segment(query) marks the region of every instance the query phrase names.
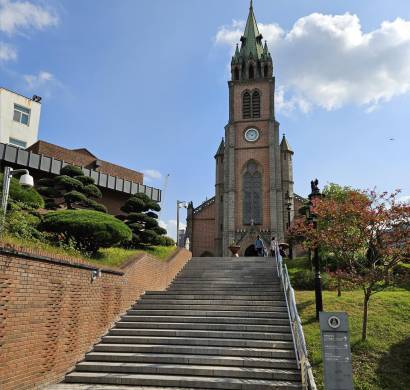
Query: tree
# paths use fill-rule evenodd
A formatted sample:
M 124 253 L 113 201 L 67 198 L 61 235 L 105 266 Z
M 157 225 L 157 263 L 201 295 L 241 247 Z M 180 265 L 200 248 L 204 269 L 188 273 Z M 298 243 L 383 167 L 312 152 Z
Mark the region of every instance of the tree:
M 380 291 L 394 281 L 393 270 L 402 262 L 408 262 L 410 253 L 410 205 L 398 202 L 398 192 L 377 194 L 374 190 L 361 192 L 353 190 L 347 192 L 341 197 L 331 197 L 313 200 L 312 211 L 317 217 L 317 229 L 313 229 L 313 224 L 304 218 L 297 219 L 291 228 L 291 234 L 300 237 L 304 237 L 303 242 L 304 246 L 309 249 L 319 246 L 324 249 L 337 253 L 339 275 L 361 286 L 364 294 L 364 301 L 362 329 L 362 339 L 365 340 L 367 336 L 368 309 L 371 296 Z
M 160 211 L 161 209 L 157 202 L 150 199 L 146 194 L 139 193 L 130 197 L 120 209 L 127 214 L 116 216 L 128 225 L 132 231 L 132 239 L 129 245 L 133 247 L 137 247 L 141 245 L 160 245 L 164 244 L 168 245 L 172 242 L 163 237 L 168 233 L 165 229 L 159 226 L 158 221 L 158 215 L 155 213 Z
M 131 239 L 132 233 L 129 227 L 124 223 L 112 216 L 101 212 L 90 210 L 62 210 L 50 212 L 43 216 L 43 220 L 40 225 L 40 229 L 46 232 L 56 234 L 68 244 L 73 242 L 77 249 L 93 254 L 97 252 L 100 247 L 107 247 L 127 241 Z
M 60 175 L 53 178 L 43 178 L 38 181 L 38 190 L 45 200 L 45 206 L 47 209 L 56 210 L 63 208 L 70 209 L 80 208 L 85 209 L 90 209 L 103 212 L 107 212 L 106 207 L 97 202 L 96 199 L 101 199 L 102 195 L 100 190 L 94 183 L 94 179 L 90 177 L 85 176 L 81 168 L 70 165 L 61 168 Z

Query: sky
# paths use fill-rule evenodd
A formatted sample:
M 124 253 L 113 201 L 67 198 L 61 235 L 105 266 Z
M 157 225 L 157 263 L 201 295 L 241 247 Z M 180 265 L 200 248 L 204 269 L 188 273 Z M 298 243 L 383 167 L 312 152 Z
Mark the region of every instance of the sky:
M 214 156 L 228 120 L 228 83 L 231 54 L 242 33 L 249 6 L 249 0 L 0 0 L 0 85 L 28 96 L 35 94 L 43 97 L 39 138 L 68 148 L 85 147 L 102 159 L 145 173 L 145 184 L 163 189 L 166 174 L 169 178 L 160 219 L 171 235 L 175 235 L 177 200 L 193 201 L 195 206 L 214 195 Z M 254 9 L 261 31 L 268 43 L 274 62 L 276 81 L 276 117 L 295 152 L 294 165 L 295 192 L 303 196 L 310 192 L 310 180 L 317 177 L 321 186 L 331 182 L 363 189 L 376 187 L 379 191 L 401 189 L 403 199 L 410 199 L 410 3 L 406 0 L 254 0 Z

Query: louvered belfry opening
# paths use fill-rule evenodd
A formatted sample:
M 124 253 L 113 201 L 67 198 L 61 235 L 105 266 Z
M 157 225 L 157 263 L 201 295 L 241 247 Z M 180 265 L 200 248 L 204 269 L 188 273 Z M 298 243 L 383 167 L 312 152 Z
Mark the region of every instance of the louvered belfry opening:
M 242 108 L 243 110 L 243 119 L 258 118 L 260 118 L 261 112 L 261 97 L 259 92 L 258 91 L 254 91 L 251 93 L 247 91 L 243 94 L 243 104 Z
M 243 95 L 243 118 L 246 119 L 250 119 L 251 117 L 251 95 L 249 92 L 245 92 Z
M 252 94 L 252 117 L 255 118 L 260 118 L 260 105 L 261 103 L 260 98 L 260 94 L 258 91 L 254 91 Z

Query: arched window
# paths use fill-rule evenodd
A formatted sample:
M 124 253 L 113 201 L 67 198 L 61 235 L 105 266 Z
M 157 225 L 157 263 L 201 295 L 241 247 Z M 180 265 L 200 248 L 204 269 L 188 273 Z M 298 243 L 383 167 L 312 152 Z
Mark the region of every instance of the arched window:
M 264 68 L 264 77 L 268 77 L 268 74 L 269 70 L 268 65 L 265 65 Z
M 248 161 L 245 172 L 243 175 L 243 224 L 247 225 L 252 224 L 258 225 L 262 224 L 262 176 L 259 170 L 255 161 Z
M 260 94 L 258 91 L 254 91 L 252 94 L 252 117 L 255 118 L 260 118 Z
M 239 70 L 240 69 L 236 68 L 234 70 L 234 80 L 239 80 Z
M 251 95 L 249 92 L 245 92 L 243 95 L 243 108 L 242 106 L 243 112 L 243 117 L 244 119 L 248 119 L 251 118 Z
M 249 68 L 249 78 L 250 80 L 254 79 L 254 69 L 253 65 L 250 65 Z

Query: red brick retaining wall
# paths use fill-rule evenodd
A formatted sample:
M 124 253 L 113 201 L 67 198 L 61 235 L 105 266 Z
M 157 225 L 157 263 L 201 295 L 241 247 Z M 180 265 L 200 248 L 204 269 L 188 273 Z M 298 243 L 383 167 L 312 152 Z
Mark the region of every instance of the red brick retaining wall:
M 167 261 L 160 261 L 142 254 L 119 269 L 102 269 L 101 277 L 91 281 L 92 270 L 97 267 L 81 260 L 71 259 L 59 259 L 0 248 L 0 390 L 35 389 L 47 384 L 59 382 L 66 372 L 70 370 L 113 324 L 140 296 L 146 290 L 164 290 L 192 256 L 189 252 L 183 249 L 178 251 Z

